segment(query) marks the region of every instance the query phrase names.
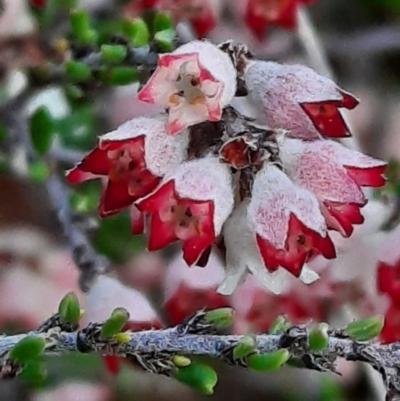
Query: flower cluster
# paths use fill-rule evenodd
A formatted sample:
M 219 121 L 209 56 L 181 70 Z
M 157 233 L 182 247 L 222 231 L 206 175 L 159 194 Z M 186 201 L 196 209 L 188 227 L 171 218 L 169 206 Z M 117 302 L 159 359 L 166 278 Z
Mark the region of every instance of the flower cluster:
M 245 46 L 227 43 L 217 46 L 206 41 L 194 41 L 180 47 L 173 52 L 159 56 L 158 67 L 137 96 L 140 100 L 160 107 L 166 111 L 155 117 L 141 116 L 125 123 L 112 132 L 100 137 L 98 146 L 67 174 L 68 182 L 75 183 L 99 177 L 104 177 L 105 187 L 99 208 L 100 216 L 106 217 L 131 207 L 133 234 L 148 232 L 148 250 L 159 250 L 178 240 L 182 242 L 183 257 L 188 265 L 206 266 L 212 248 L 216 248 L 226 263 L 227 275 L 218 288 L 221 293 L 229 295 L 250 271 L 267 287 L 279 277 L 290 274 L 307 283 L 315 281 L 318 275 L 304 265 L 317 255 L 331 260 L 337 255 L 330 235 L 331 229 L 346 237 L 350 236 L 354 225 L 364 222 L 360 210 L 366 203 L 362 186 L 378 187 L 384 184 L 385 163 L 347 148 L 329 139 L 351 135 L 339 109 L 353 109 L 359 101 L 330 80 L 303 66 L 287 65 L 255 60 Z M 237 94 L 239 82 L 260 114 L 257 120 L 242 115 L 230 105 Z
M 292 30 L 296 28 L 297 24 L 297 13 L 299 8 L 303 5 L 314 3 L 315 0 L 242 0 L 233 5 L 231 1 L 226 1 L 226 6 L 231 8 L 231 11 L 236 12 L 258 41 L 265 38 L 268 28 L 272 26 L 278 26 L 285 29 Z M 136 15 L 150 8 L 154 8 L 171 13 L 176 22 L 183 21 L 189 22 L 198 38 L 203 38 L 214 28 L 215 28 L 222 13 L 224 4 L 224 0 L 140 0 L 134 2 L 129 5 L 128 10 L 130 14 Z

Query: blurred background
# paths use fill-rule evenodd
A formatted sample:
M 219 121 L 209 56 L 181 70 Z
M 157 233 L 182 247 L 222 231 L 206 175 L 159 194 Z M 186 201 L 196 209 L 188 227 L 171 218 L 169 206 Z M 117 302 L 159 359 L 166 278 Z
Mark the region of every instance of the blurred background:
M 391 162 L 390 188 L 380 192 L 364 210 L 366 224 L 348 240 L 339 242 L 339 258 L 332 267 L 322 261 L 315 262 L 323 279 L 309 287 L 293 281 L 281 296 L 273 296 L 249 280 L 229 299 L 216 295 L 215 290 L 223 276 L 223 267 L 217 259 L 212 259 L 205 272 L 188 272 L 177 249 L 172 247 L 163 253 L 147 254 L 144 238 L 130 236 L 129 212 L 107 219 L 89 221 L 94 227 L 89 236 L 97 251 L 110 259 L 117 275 L 124 284 L 138 289 L 154 309 L 162 325 L 176 324 L 186 315 L 200 308 L 230 305 L 238 310 L 238 318 L 234 329 L 236 333 L 266 331 L 277 314 L 287 313 L 293 322 L 324 319 L 340 326 L 355 317 L 386 311 L 385 299 L 378 295 L 375 288 L 377 254 L 386 241 L 388 229 L 396 218 L 396 195 L 400 178 L 396 163 L 400 156 L 400 0 L 318 0 L 305 7 L 325 57 L 338 83 L 361 99 L 361 103 L 349 116 L 349 123 L 359 149 L 368 154 Z M 51 78 L 40 76 L 42 66 L 62 64 L 64 40 L 69 31 L 68 13 L 59 11 L 57 0 L 2 0 L 0 23 L 0 331 L 9 334 L 33 329 L 57 310 L 60 300 L 68 291 L 76 291 L 85 308 L 85 296 L 79 287 L 79 274 L 44 185 L 48 173 L 44 164 L 28 162 L 21 149 L 11 146 L 17 125 L 9 125 L 12 113 L 29 119 L 38 107 L 46 107 L 57 135 L 51 150 L 63 167 L 68 168 L 96 143 L 96 138 L 130 118 L 152 110 L 136 100 L 137 83 L 79 87 L 90 94 L 78 100 L 58 77 L 58 69 L 53 70 Z M 47 359 L 48 379 L 39 385 L 28 385 L 19 380 L 0 381 L 0 400 L 19 401 L 52 401 L 199 400 L 204 397 L 172 379 L 152 376 L 126 365 L 117 377 L 109 373 L 100 357 L 70 355 Z M 287 367 L 275 374 L 261 374 L 215 364 L 220 377 L 215 393 L 210 399 L 292 401 L 383 400 L 380 378 L 358 365 L 344 363 L 340 365 L 341 377 Z M 258 58 L 313 66 L 313 52 L 319 53 L 318 45 L 307 49 L 298 29 L 287 30 L 272 24 L 261 38 L 257 38 L 246 24 L 244 16 L 248 0 L 216 0 L 208 5 L 214 14 L 214 27 L 205 35 L 217 43 L 230 39 L 248 44 Z M 137 17 L 142 10 L 138 1 L 96 0 L 78 0 L 76 6 L 86 10 L 105 41 L 111 38 L 117 19 Z M 94 216 L 102 183 L 90 182 L 77 187 L 69 196 L 72 209 L 86 216 Z M 183 40 L 193 35 L 193 28 L 183 12 L 177 29 Z M 12 108 L 5 107 L 12 99 L 18 99 Z M 25 169 L 28 174 L 14 174 Z

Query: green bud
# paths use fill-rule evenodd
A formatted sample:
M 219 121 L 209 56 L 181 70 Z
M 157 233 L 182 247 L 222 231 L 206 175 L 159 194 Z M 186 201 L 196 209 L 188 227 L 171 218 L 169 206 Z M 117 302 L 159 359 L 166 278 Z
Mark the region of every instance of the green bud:
M 277 370 L 287 362 L 290 356 L 289 350 L 285 349 L 281 349 L 276 351 L 267 353 L 258 354 L 250 355 L 247 359 L 248 366 L 255 371 L 264 372 Z
M 233 353 L 234 359 L 241 359 L 246 357 L 250 354 L 254 352 L 256 347 L 256 343 L 254 338 L 250 336 L 244 336 L 238 345 L 234 348 Z
M 135 18 L 134 20 L 127 20 L 123 21 L 122 25 L 122 29 L 125 35 L 130 39 L 134 46 L 139 47 L 144 46 L 148 44 L 150 40 L 150 34 L 146 23 L 143 19 L 139 18 Z
M 189 386 L 198 390 L 204 394 L 209 395 L 213 394 L 216 383 L 217 385 L 218 377 L 215 371 L 210 367 L 206 365 L 195 363 L 191 363 L 190 365 L 185 367 L 179 368 L 175 374 L 175 378 Z
M 32 144 L 34 148 L 39 155 L 44 155 L 50 149 L 54 136 L 54 122 L 47 108 L 45 107 L 40 107 L 34 112 L 30 118 L 30 129 Z
M 109 45 L 105 44 L 101 46 L 101 51 L 104 62 L 112 64 L 118 64 L 124 61 L 127 55 L 127 48 L 123 45 Z
M 49 178 L 50 174 L 49 168 L 48 167 L 46 163 L 41 161 L 37 161 L 32 163 L 31 163 L 28 168 L 28 175 L 32 182 L 40 184 L 44 182 Z
M 361 320 L 355 321 L 351 323 L 346 327 L 345 332 L 357 341 L 366 341 L 370 340 L 374 338 L 380 334 L 383 328 L 384 324 L 384 317 L 379 315 Z
M 36 359 L 43 354 L 46 344 L 45 340 L 42 338 L 34 336 L 27 336 L 15 345 L 13 349 L 11 350 L 9 355 L 10 359 L 18 363 L 24 364 L 25 363 Z
M 177 355 L 173 357 L 173 361 L 176 367 L 181 368 L 189 366 L 191 364 L 191 360 L 185 356 Z
M 111 318 L 107 319 L 102 328 L 101 333 L 102 338 L 110 338 L 122 331 L 124 327 L 128 321 L 130 316 L 127 310 L 123 308 L 116 308 L 112 313 Z
M 59 312 L 61 320 L 65 323 L 68 323 L 76 326 L 79 322 L 81 317 L 81 311 L 79 302 L 77 297 L 75 293 L 70 292 L 63 298 L 59 305 Z
M 161 13 L 161 12 L 156 15 L 154 19 L 153 26 L 155 32 L 158 32 L 166 30 L 173 29 L 174 26 L 172 18 L 170 14 L 166 13 Z
M 211 325 L 218 330 L 224 330 L 228 328 L 233 324 L 234 318 L 234 309 L 227 307 L 225 308 L 221 308 L 217 309 L 207 312 L 204 317 L 205 321 Z
M 312 351 L 316 351 L 317 352 L 322 351 L 327 348 L 327 347 L 329 343 L 329 338 L 328 333 L 329 325 L 326 323 L 320 323 L 319 325 L 310 332 L 308 340 L 309 340 L 309 346 Z
M 176 32 L 175 30 L 171 28 L 172 29 L 168 29 L 157 32 L 154 36 L 154 42 L 158 45 L 160 49 L 166 52 L 171 52 L 174 48 L 174 40 L 176 36 Z
M 285 316 L 278 316 L 272 323 L 269 329 L 269 333 L 274 335 L 278 335 L 283 333 L 292 326 Z
M 77 83 L 85 82 L 89 80 L 91 78 L 92 74 L 90 67 L 88 66 L 84 63 L 71 60 L 72 61 L 68 61 L 65 65 L 67 76 L 72 82 Z

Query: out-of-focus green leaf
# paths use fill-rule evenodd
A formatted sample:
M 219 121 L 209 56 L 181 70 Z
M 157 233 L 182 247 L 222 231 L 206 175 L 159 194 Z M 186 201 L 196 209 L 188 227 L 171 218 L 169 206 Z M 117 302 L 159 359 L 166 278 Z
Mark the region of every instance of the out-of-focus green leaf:
M 83 45 L 87 45 L 92 44 L 96 42 L 98 38 L 98 34 L 91 26 L 89 15 L 86 10 L 72 10 L 70 14 L 70 19 L 72 30 L 77 40 Z
M 80 83 L 88 81 L 91 77 L 92 73 L 91 74 L 91 69 L 85 64 L 81 62 L 70 60 L 65 65 L 67 76 L 70 81 L 74 83 Z
M 70 115 L 55 122 L 55 129 L 60 139 L 62 145 L 67 148 L 86 151 L 92 149 L 97 144 L 97 137 L 100 133 L 96 113 L 92 104 L 81 104 L 77 107 L 76 107 Z
M 162 51 L 167 52 L 171 52 L 174 48 L 174 40 L 176 36 L 176 31 L 172 28 L 168 29 L 157 32 L 154 36 L 154 40 Z
M 45 365 L 42 361 L 31 361 L 24 365 L 23 370 L 19 377 L 26 382 L 33 388 L 38 388 L 42 387 L 47 377 L 47 371 Z
M 48 167 L 46 163 L 41 161 L 36 161 L 32 163 L 31 163 L 28 168 L 28 172 L 29 176 L 32 181 L 32 182 L 40 184 L 47 180 L 50 174 L 49 168 Z
M 50 149 L 55 132 L 54 129 L 54 121 L 46 107 L 41 107 L 35 111 L 30 118 L 30 129 L 32 144 L 36 151 L 39 155 L 43 155 Z
M 133 45 L 137 47 L 144 46 L 148 44 L 150 40 L 150 33 L 148 27 L 146 23 L 143 19 L 139 18 L 135 18 L 134 20 L 127 20 L 123 21 L 122 26 L 123 33 L 129 38 Z
M 273 371 L 278 369 L 284 365 L 290 358 L 290 352 L 286 349 L 282 349 L 275 351 L 266 353 L 250 355 L 247 359 L 248 366 L 252 369 L 256 371 L 262 372 Z
M 101 196 L 102 186 L 98 180 L 94 180 L 83 183 L 78 187 L 74 191 L 71 195 L 70 201 L 72 206 L 74 210 L 80 213 L 88 213 L 95 212 L 98 206 L 100 197 Z
M 126 46 L 120 45 L 109 45 L 105 44 L 101 46 L 101 51 L 103 59 L 106 63 L 117 64 L 123 62 L 127 55 L 127 50 Z
M 158 12 L 154 19 L 153 26 L 154 32 L 158 32 L 166 30 L 174 29 L 174 26 L 172 18 L 170 14 L 166 13 Z
M 31 335 L 33 336 L 28 336 L 18 342 L 10 352 L 9 356 L 11 360 L 23 364 L 33 360 L 35 360 L 41 356 L 45 348 L 46 344 L 43 338 Z
M 119 215 L 100 220 L 100 226 L 94 237 L 94 245 L 97 251 L 107 256 L 118 263 L 122 263 L 127 260 L 135 253 L 143 250 L 145 246 L 145 239 L 141 236 L 137 236 L 133 237 L 130 233 L 131 232 L 129 216 L 125 213 L 118 214 Z

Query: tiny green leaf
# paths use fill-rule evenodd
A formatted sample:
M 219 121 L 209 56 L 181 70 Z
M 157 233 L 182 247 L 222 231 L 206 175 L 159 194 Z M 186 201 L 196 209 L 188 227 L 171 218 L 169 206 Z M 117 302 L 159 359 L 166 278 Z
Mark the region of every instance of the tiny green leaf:
M 75 293 L 71 292 L 64 297 L 60 303 L 59 308 L 59 312 L 61 320 L 65 323 L 76 325 L 79 323 L 81 316 L 81 311 L 79 301 Z
M 329 338 L 328 333 L 329 325 L 325 323 L 320 323 L 317 327 L 312 330 L 311 331 L 309 335 L 309 345 L 310 349 L 317 352 L 322 351 L 327 348 L 327 347 L 329 343 Z
M 154 40 L 158 45 L 160 49 L 166 52 L 171 52 L 174 48 L 174 40 L 176 36 L 176 31 L 173 29 L 168 29 L 157 32 L 154 36 Z
M 368 318 L 352 322 L 346 327 L 345 332 L 357 341 L 367 341 L 372 339 L 379 335 L 384 325 L 384 317 L 380 315 Z
M 54 122 L 49 112 L 46 107 L 40 107 L 34 112 L 30 118 L 30 129 L 32 144 L 36 151 L 39 155 L 43 155 L 50 149 L 54 135 Z
M 272 323 L 269 329 L 269 333 L 274 335 L 278 335 L 283 333 L 288 329 L 291 327 L 291 323 L 289 322 L 285 316 L 278 316 Z
M 160 12 L 155 16 L 153 24 L 153 28 L 155 32 L 158 32 L 166 30 L 173 29 L 174 26 L 172 18 L 170 14 L 166 13 L 162 13 Z
M 213 394 L 216 383 L 217 385 L 218 377 L 215 371 L 210 367 L 206 365 L 195 363 L 191 363 L 190 365 L 185 367 L 179 368 L 175 374 L 175 378 L 189 386 L 198 390 L 204 394 L 209 395 Z
M 127 20 L 122 23 L 122 29 L 126 36 L 130 39 L 134 46 L 139 47 L 144 46 L 148 44 L 150 39 L 150 34 L 146 22 L 140 18 L 136 18 L 132 20 Z
M 38 161 L 31 163 L 28 168 L 28 172 L 29 176 L 32 181 L 32 182 L 40 184 L 46 181 L 50 175 L 50 172 L 48 167 L 46 163 L 41 161 Z
M 74 10 L 70 12 L 70 19 L 72 30 L 77 39 L 84 45 L 88 45 L 96 42 L 98 37 L 97 32 L 92 29 L 90 23 L 89 16 L 87 12 L 83 10 Z
M 9 355 L 10 359 L 16 362 L 24 364 L 25 363 L 36 359 L 43 354 L 46 344 L 44 339 L 39 337 L 33 336 L 28 336 L 23 339 L 15 345 L 13 349 L 11 350 Z
M 234 309 L 227 307 L 225 308 L 221 308 L 206 312 L 204 318 L 206 322 L 210 324 L 215 328 L 219 330 L 223 330 L 229 328 L 233 324 L 234 316 Z
M 105 44 L 101 46 L 101 51 L 103 60 L 107 63 L 114 64 L 118 64 L 124 61 L 127 55 L 127 50 L 126 46 L 120 45 L 111 45 Z
M 114 67 L 110 72 L 108 76 L 108 80 L 110 84 L 115 85 L 126 85 L 137 81 L 138 79 L 138 73 L 136 69 L 132 67 Z
M 254 338 L 250 336 L 244 336 L 240 343 L 235 347 L 233 351 L 233 355 L 235 359 L 241 359 L 246 357 L 250 354 L 254 352 L 256 347 L 256 343 Z
M 250 355 L 247 359 L 248 366 L 252 369 L 260 372 L 273 371 L 278 369 L 282 366 L 289 360 L 290 354 L 287 349 L 282 349 L 267 353 L 258 354 Z
M 84 97 L 84 93 L 82 89 L 78 86 L 74 85 L 67 85 L 65 88 L 65 93 L 68 98 L 72 100 L 78 100 L 83 98 Z
M 111 317 L 105 322 L 101 331 L 101 336 L 104 338 L 110 338 L 122 331 L 129 319 L 129 314 L 127 310 L 123 308 L 116 308 L 112 313 Z
M 88 81 L 91 77 L 92 73 L 90 67 L 85 64 L 86 63 L 70 60 L 72 61 L 68 61 L 65 65 L 67 76 L 71 81 L 75 83 L 79 83 Z
M 47 371 L 42 361 L 30 361 L 25 364 L 21 373 L 20 376 L 23 380 L 27 382 L 31 385 L 35 387 L 41 386 L 47 377 Z

